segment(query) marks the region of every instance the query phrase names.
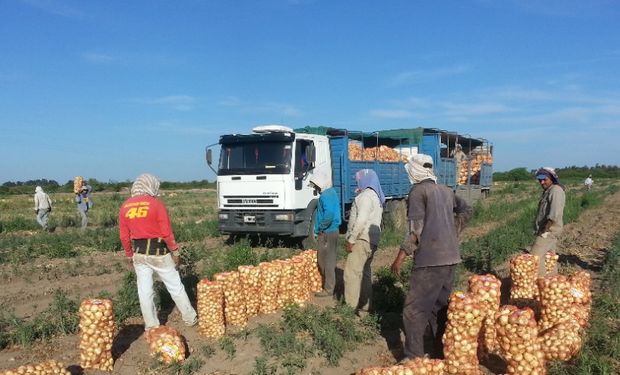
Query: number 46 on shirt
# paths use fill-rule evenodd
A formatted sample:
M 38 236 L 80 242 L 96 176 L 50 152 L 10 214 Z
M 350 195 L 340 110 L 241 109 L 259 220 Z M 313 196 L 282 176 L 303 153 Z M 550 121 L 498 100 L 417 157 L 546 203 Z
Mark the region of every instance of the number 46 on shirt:
M 130 209 L 126 212 L 125 217 L 126 217 L 130 219 L 139 218 L 143 218 L 147 216 L 148 214 L 149 206 L 144 206 L 140 207 L 134 207 Z

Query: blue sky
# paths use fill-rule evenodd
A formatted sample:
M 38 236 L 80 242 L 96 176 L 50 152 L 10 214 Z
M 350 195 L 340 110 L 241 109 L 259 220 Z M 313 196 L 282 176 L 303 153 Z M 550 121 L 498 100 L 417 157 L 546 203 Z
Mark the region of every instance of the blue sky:
M 217 142 L 219 134 L 247 132 L 255 125 L 277 123 L 296 127 L 322 125 L 368 131 L 423 126 L 450 130 L 488 139 L 495 145 L 495 170 L 503 171 L 518 167 L 620 164 L 620 0 L 559 0 L 367 1 L 305 0 L 137 1 L 1 0 L 0 11 L 0 182 L 44 178 L 65 182 L 77 174 L 103 181 L 125 181 L 147 171 L 169 181 L 214 179 L 204 160 L 204 146 Z

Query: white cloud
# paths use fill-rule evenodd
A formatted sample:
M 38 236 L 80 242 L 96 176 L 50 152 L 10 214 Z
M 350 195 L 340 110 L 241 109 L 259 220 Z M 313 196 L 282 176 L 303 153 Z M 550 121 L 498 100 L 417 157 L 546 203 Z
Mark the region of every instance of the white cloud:
M 411 111 L 403 110 L 395 110 L 378 109 L 369 111 L 369 114 L 373 117 L 383 119 L 406 119 L 414 117 L 413 113 Z
M 393 85 L 402 85 L 415 83 L 423 81 L 427 81 L 436 79 L 466 73 L 470 68 L 466 65 L 459 65 L 455 66 L 423 70 L 406 71 L 398 74 L 389 81 Z
M 81 58 L 89 62 L 99 64 L 111 64 L 120 62 L 121 60 L 120 58 L 107 54 L 92 52 L 81 53 Z
M 27 5 L 40 10 L 54 15 L 71 18 L 78 18 L 83 16 L 83 13 L 79 10 L 75 8 L 61 2 L 62 1 L 46 0 L 19 0 L 23 3 Z
M 194 108 L 197 101 L 198 100 L 194 97 L 186 95 L 172 95 L 168 96 L 154 98 L 136 98 L 128 99 L 129 102 L 151 105 L 158 105 L 172 108 L 179 111 L 186 111 L 190 110 Z

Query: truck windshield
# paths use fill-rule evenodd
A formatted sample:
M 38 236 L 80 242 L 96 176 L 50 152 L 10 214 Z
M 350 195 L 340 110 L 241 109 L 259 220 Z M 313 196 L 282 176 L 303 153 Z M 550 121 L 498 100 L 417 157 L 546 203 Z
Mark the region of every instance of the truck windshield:
M 218 174 L 221 175 L 246 174 L 287 174 L 290 172 L 291 162 L 292 142 L 263 142 L 257 142 L 222 144 Z

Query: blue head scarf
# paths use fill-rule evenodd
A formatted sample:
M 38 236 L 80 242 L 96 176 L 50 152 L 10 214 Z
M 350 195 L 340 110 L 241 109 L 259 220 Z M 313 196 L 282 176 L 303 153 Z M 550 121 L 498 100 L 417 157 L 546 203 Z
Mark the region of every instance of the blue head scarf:
M 368 188 L 372 189 L 378 196 L 382 206 L 385 202 L 385 196 L 383 192 L 380 184 L 379 179 L 375 171 L 371 169 L 363 169 L 356 172 L 355 177 L 358 187 L 357 191 L 360 192 Z

